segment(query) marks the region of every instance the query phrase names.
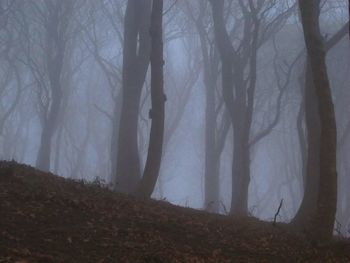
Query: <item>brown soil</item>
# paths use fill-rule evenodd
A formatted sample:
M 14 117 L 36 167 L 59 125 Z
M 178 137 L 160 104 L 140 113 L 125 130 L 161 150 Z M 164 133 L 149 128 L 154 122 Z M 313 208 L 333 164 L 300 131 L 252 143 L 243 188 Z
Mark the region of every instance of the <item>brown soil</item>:
M 85 184 L 38 171 L 31 167 L 10 162 L 0 162 L 0 262 L 130 262 L 146 262 L 150 263 L 165 262 L 350 262 L 350 242 L 346 240 L 337 240 L 321 247 L 313 245 L 302 236 L 293 234 L 280 225 L 273 227 L 270 222 L 263 222 L 253 218 L 239 219 L 176 206 L 160 201 L 144 201 L 112 192 L 96 184 Z

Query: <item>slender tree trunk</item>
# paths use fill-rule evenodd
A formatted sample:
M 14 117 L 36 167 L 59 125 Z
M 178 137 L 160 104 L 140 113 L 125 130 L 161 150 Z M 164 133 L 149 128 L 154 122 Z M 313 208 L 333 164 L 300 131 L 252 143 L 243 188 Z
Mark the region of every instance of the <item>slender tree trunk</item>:
M 118 149 L 116 169 L 115 189 L 122 192 L 131 193 L 135 192 L 141 176 L 141 172 L 137 138 L 140 98 L 149 63 L 150 49 L 149 26 L 151 1 L 145 0 L 129 0 L 127 6 L 125 15 L 124 30 L 123 71 L 122 104 L 119 128 L 118 141 L 117 145 Z
M 163 10 L 163 0 L 153 0 L 150 34 L 151 34 L 151 93 L 152 107 L 150 111 L 150 117 L 152 120 L 149 145 L 147 158 L 144 172 L 138 190 L 137 195 L 146 198 L 150 198 L 156 184 L 159 173 L 161 162 L 163 142 L 164 135 L 165 101 L 163 74 L 163 67 L 164 63 L 163 56 L 162 24 Z
M 233 92 L 234 84 L 233 68 L 234 62 L 234 50 L 225 26 L 223 18 L 224 0 L 210 0 L 212 8 L 212 12 L 214 23 L 215 38 L 218 49 L 220 55 L 222 72 L 222 89 L 225 106 L 229 114 L 231 123 L 233 127 L 234 149 L 232 165 L 232 189 L 231 208 L 230 213 L 233 214 L 237 212 L 237 215 L 243 213 L 242 205 L 241 194 L 242 194 L 240 186 L 243 181 L 242 175 L 243 169 L 241 166 L 240 152 L 242 148 L 241 142 L 236 140 L 242 135 L 238 133 L 238 127 L 243 123 L 239 121 L 245 116 L 241 116 L 243 108 L 237 107 L 237 103 L 235 103 L 234 96 Z M 239 73 L 236 70 L 235 74 L 238 78 Z M 238 109 L 238 112 L 234 109 Z
M 332 237 L 337 203 L 337 182 L 336 159 L 337 137 L 335 115 L 325 58 L 326 54 L 321 36 L 319 22 L 320 4 L 320 0 L 315 0 L 309 1 L 299 0 L 299 4 L 306 46 L 311 68 L 313 81 L 316 92 L 318 104 L 318 114 L 320 118 L 320 141 L 319 158 L 320 166 L 318 191 L 316 211 L 307 230 L 313 238 L 324 240 L 328 240 Z
M 112 123 L 111 139 L 110 158 L 110 173 L 112 185 L 116 185 L 116 180 L 117 180 L 116 176 L 115 176 L 117 172 L 116 170 L 117 166 L 118 152 L 118 148 L 119 128 L 121 116 L 121 105 L 122 101 L 121 94 L 118 94 L 115 100 L 115 103 L 112 118 L 111 117 Z
M 205 180 L 205 208 L 209 211 L 213 212 L 217 212 L 219 208 L 219 168 L 218 159 L 216 155 L 215 138 L 215 130 L 216 125 L 215 110 L 215 91 L 214 86 L 207 85 L 206 90 L 206 98 L 205 121 Z
M 244 216 L 248 215 L 248 201 L 250 177 L 250 147 L 252 146 L 250 140 L 251 127 L 253 116 L 257 74 L 257 54 L 259 46 L 259 39 L 260 21 L 258 17 L 259 12 L 251 1 L 249 15 L 245 14 L 245 37 L 241 45 L 249 47 L 243 55 L 235 49 L 232 44 L 224 22 L 224 14 L 223 10 L 225 1 L 219 0 L 210 0 L 213 15 L 215 38 L 220 55 L 222 66 L 222 77 L 223 95 L 226 108 L 230 115 L 231 121 L 233 128 L 233 139 L 232 182 L 232 193 L 230 214 L 237 216 Z M 259 137 L 255 142 L 268 135 L 272 128 Z M 249 81 L 245 80 L 246 69 L 249 69 Z M 271 127 L 273 127 L 278 122 L 274 122 Z
M 220 203 L 219 196 L 220 190 L 219 181 L 220 159 L 221 151 L 217 151 L 217 146 L 216 137 L 218 136 L 216 128 L 217 126 L 217 118 L 215 104 L 216 106 L 216 100 L 215 89 L 217 80 L 218 64 L 216 62 L 218 58 L 216 54 L 210 56 L 210 51 L 207 38 L 207 35 L 203 21 L 205 14 L 205 8 L 201 7 L 201 13 L 199 18 L 195 21 L 200 40 L 204 66 L 204 74 L 203 79 L 205 86 L 206 105 L 205 108 L 205 152 L 204 191 L 205 189 L 204 198 L 204 207 L 207 211 L 214 212 L 219 212 Z
M 299 80 L 300 86 L 301 88 L 302 100 L 300 104 L 297 119 L 297 125 L 296 123 L 298 134 L 298 139 L 301 157 L 300 158 L 301 165 L 300 166 L 301 173 L 300 184 L 300 188 L 303 192 L 304 191 L 306 183 L 306 175 L 307 153 L 307 140 L 305 134 L 304 127 L 303 127 L 305 112 L 305 79 L 305 73 Z
M 249 212 L 248 209 L 249 187 L 251 174 L 250 167 L 251 162 L 250 157 L 250 138 L 254 107 L 254 100 L 256 87 L 257 73 L 258 34 L 260 25 L 255 13 L 253 12 L 254 27 L 249 61 L 249 84 L 246 89 L 243 84 L 244 69 L 237 70 L 236 66 L 236 102 L 234 114 L 233 113 L 234 119 L 231 121 L 234 123 L 233 128 L 234 147 L 233 154 L 232 177 L 232 189 L 231 208 L 230 213 L 237 216 L 247 216 Z

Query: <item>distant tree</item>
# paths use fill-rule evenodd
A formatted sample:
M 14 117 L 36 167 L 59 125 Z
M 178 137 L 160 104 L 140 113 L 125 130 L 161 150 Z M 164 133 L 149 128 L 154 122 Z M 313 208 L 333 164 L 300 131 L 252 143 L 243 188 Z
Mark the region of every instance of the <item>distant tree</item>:
M 47 73 L 49 82 L 49 88 L 51 92 L 49 100 L 51 100 L 47 107 L 47 111 L 43 119 L 43 127 L 38 155 L 36 164 L 37 168 L 47 171 L 50 171 L 51 150 L 52 138 L 56 128 L 62 101 L 62 79 L 61 79 L 65 56 L 69 31 L 69 23 L 72 18 L 73 2 L 69 0 L 57 1 L 51 1 L 49 0 L 44 2 L 44 7 L 34 5 L 46 13 L 47 24 L 44 25 L 45 31 L 46 44 L 45 48 L 46 52 L 45 56 L 46 60 Z
M 229 129 L 231 124 L 226 110 L 223 106 L 223 99 L 218 85 L 218 81 L 220 73 L 220 58 L 212 36 L 213 26 L 211 20 L 207 18 L 208 12 L 208 2 L 204 1 L 186 1 L 186 13 L 190 18 L 195 26 L 199 38 L 203 69 L 203 82 L 205 90 L 205 139 L 204 137 L 205 149 L 204 176 L 204 202 L 203 207 L 208 211 L 215 212 L 219 212 L 221 203 L 220 196 L 220 158 L 223 151 Z M 195 13 L 196 9 L 198 9 L 198 14 Z M 192 4 L 197 2 L 197 5 Z
M 337 137 L 336 125 L 334 108 L 328 76 L 326 64 L 326 54 L 322 37 L 320 31 L 319 17 L 320 13 L 320 0 L 311 0 L 309 1 L 299 0 L 299 5 L 305 41 L 311 72 L 313 84 L 305 87 L 309 89 L 315 88 L 315 94 L 317 105 L 317 112 L 319 117 L 320 125 L 319 148 L 316 150 L 319 157 L 319 170 L 318 190 L 316 208 L 314 212 L 309 218 L 304 219 L 308 222 L 302 227 L 314 238 L 327 240 L 332 237 L 336 211 L 337 203 L 337 182 L 336 159 Z
M 18 105 L 23 91 L 23 82 L 17 57 L 18 49 L 16 42 L 18 39 L 18 35 L 14 25 L 14 19 L 12 14 L 18 3 L 6 1 L 7 0 L 0 0 L 0 134 L 1 136 L 7 121 Z
M 123 11 L 127 1 L 111 0 L 106 1 L 91 1 L 90 6 L 91 10 L 89 14 L 90 20 L 89 26 L 84 28 L 86 39 L 85 43 L 87 47 L 106 79 L 113 104 L 114 109 L 109 111 L 103 106 L 94 104 L 95 108 L 109 120 L 111 125 L 110 148 L 110 176 L 114 181 L 116 178 L 117 156 L 118 150 L 118 140 L 122 95 L 121 89 L 122 83 L 122 69 L 120 61 L 115 58 L 120 56 L 119 49 L 123 44 L 123 29 L 124 15 Z M 113 43 L 113 57 L 111 54 L 111 43 Z
M 72 56 L 69 57 L 68 50 L 72 48 L 72 40 L 76 37 L 79 32 L 75 26 L 73 17 L 78 9 L 84 1 L 60 0 L 28 1 L 22 3 L 21 8 L 18 12 L 17 20 L 20 28 L 21 38 L 21 47 L 24 58 L 20 60 L 26 67 L 30 73 L 34 83 L 39 118 L 42 127 L 36 164 L 37 168 L 47 171 L 51 169 L 53 138 L 60 122 L 59 118 L 62 110 L 65 97 L 66 82 L 67 69 L 67 63 Z
M 212 15 L 214 23 L 214 30 L 217 47 L 219 52 L 221 61 L 222 89 L 225 104 L 233 130 L 232 190 L 231 204 L 230 213 L 239 216 L 246 216 L 248 213 L 248 201 L 250 178 L 251 149 L 260 141 L 267 136 L 278 123 L 280 115 L 281 96 L 278 96 L 277 106 L 271 121 L 257 132 L 253 133 L 254 107 L 257 83 L 257 71 L 258 49 L 268 40 L 283 26 L 286 20 L 291 14 L 294 6 L 288 7 L 281 6 L 275 1 L 260 1 L 256 2 L 251 0 L 247 1 L 239 0 L 237 4 L 228 0 L 228 8 L 224 8 L 226 0 L 209 0 L 212 7 Z M 240 10 L 240 16 L 233 18 L 235 19 L 234 28 L 227 29 L 227 24 L 224 19 L 227 14 L 224 10 L 231 10 L 231 8 L 235 10 Z M 272 7 L 282 11 L 272 17 L 268 15 Z M 279 90 L 280 95 L 284 90 Z M 235 8 L 231 7 L 235 4 Z

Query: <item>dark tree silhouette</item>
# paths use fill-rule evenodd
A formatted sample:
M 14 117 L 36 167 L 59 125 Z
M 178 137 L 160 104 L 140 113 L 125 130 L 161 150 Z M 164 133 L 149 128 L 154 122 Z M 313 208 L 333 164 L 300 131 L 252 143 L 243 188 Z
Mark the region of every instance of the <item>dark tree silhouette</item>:
M 164 93 L 163 68 L 164 63 L 163 56 L 163 43 L 162 36 L 163 32 L 162 28 L 163 6 L 163 0 L 153 0 L 150 31 L 151 39 L 151 92 L 152 108 L 150 109 L 149 116 L 152 120 L 148 152 L 145 168 L 138 190 L 136 194 L 141 197 L 150 198 L 156 184 L 159 173 L 161 162 L 164 133 L 165 103 L 166 98 Z
M 314 238 L 325 240 L 332 238 L 337 202 L 337 182 L 336 159 L 336 151 L 337 139 L 335 115 L 325 58 L 326 54 L 322 37 L 320 31 L 319 19 L 320 11 L 320 0 L 315 0 L 309 1 L 299 0 L 299 5 L 305 41 L 310 67 L 311 68 L 313 85 L 309 85 L 305 87 L 310 90 L 314 84 L 320 126 L 319 149 L 316 151 L 319 156 L 319 176 L 317 202 L 315 212 L 308 218 L 304 219 L 308 222 L 303 226 L 309 234 Z
M 302 160 L 303 164 L 304 194 L 299 210 L 293 220 L 293 224 L 301 227 L 306 224 L 314 214 L 316 212 L 319 180 L 320 168 L 320 157 L 319 153 L 320 149 L 320 143 L 321 129 L 320 118 L 318 112 L 318 105 L 317 96 L 313 80 L 312 72 L 310 63 L 310 59 L 307 59 L 304 72 L 305 78 L 303 87 L 304 91 L 304 96 L 301 109 L 299 116 L 298 123 L 303 120 L 301 116 L 305 113 L 305 121 L 307 134 L 307 138 L 303 139 L 305 136 L 301 130 L 303 126 L 299 124 L 298 129 L 300 142 L 304 141 L 301 148 Z M 326 53 L 332 49 L 346 34 L 348 26 L 347 22 L 329 39 L 324 44 L 324 48 Z
M 150 52 L 150 41 L 149 30 L 151 6 L 151 1 L 145 0 L 129 0 L 127 6 L 125 14 L 124 25 L 123 65 L 122 79 L 123 83 L 122 92 L 122 103 L 117 147 L 118 147 L 116 174 L 114 179 L 115 189 L 122 192 L 131 193 L 135 192 L 141 176 L 141 171 L 137 137 L 138 131 L 138 125 L 140 101 L 141 94 L 149 64 Z

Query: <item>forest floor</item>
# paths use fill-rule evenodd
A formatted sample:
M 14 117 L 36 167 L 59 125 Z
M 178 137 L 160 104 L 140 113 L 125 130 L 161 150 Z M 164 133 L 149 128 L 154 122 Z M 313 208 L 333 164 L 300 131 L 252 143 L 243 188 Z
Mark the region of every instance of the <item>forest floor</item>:
M 166 202 L 150 200 L 146 201 L 138 200 L 128 196 L 112 192 L 96 184 L 87 184 L 66 179 L 38 171 L 31 167 L 10 162 L 0 162 L 0 262 L 94 262 L 98 263 L 109 262 L 222 262 L 350 262 L 350 240 L 338 239 L 322 247 L 313 245 L 302 236 L 293 234 L 281 225 L 274 226 L 269 222 L 263 222 L 253 218 L 239 219 L 176 206 Z

